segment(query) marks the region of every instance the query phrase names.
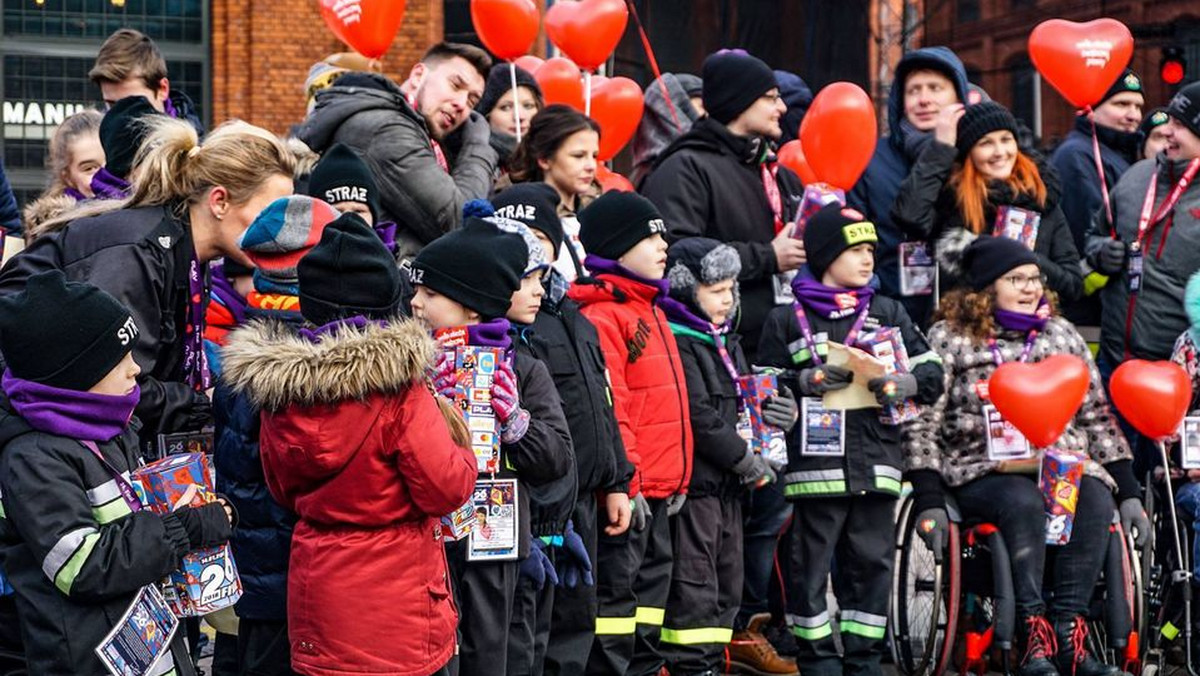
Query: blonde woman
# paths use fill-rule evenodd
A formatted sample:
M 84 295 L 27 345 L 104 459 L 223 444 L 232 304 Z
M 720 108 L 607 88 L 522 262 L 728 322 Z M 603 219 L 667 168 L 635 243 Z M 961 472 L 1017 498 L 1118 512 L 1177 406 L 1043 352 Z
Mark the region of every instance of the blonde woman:
M 211 407 L 205 392 L 211 386 L 202 344 L 204 298 L 207 293 L 207 264 L 222 256 L 250 265 L 236 242 L 260 210 L 276 198 L 291 194 L 294 157 L 279 139 L 265 130 L 236 120 L 220 126 L 201 144 L 192 126 L 163 116 L 148 122 L 151 128 L 135 162 L 132 194 L 127 200 L 93 203 L 62 217 L 73 219 L 58 236 L 38 239 L 0 272 L 0 296 L 20 292 L 31 275 L 50 269 L 62 269 L 69 281 L 84 281 L 101 288 L 129 307 L 139 328 L 133 355 L 141 368 L 141 399 L 136 412 L 143 423 L 143 439 L 155 439 L 158 433 L 199 429 L 211 419 Z

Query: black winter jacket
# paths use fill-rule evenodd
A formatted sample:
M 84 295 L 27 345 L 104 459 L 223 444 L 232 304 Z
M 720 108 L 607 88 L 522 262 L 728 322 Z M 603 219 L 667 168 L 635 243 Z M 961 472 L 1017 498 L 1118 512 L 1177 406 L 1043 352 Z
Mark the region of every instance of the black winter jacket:
M 748 446 L 737 430 L 740 397 L 736 383 L 732 382 L 710 336 L 672 322 L 671 329 L 675 336 L 687 385 L 694 449 L 694 464 L 688 491 L 689 498 L 713 496 L 727 498 L 739 495 L 742 489 L 739 477 L 732 473 L 733 466 L 745 456 Z M 739 374 L 751 373 L 737 334 L 729 333 L 724 337 L 727 350 Z
M 582 314 L 577 303 L 564 297 L 556 303 L 548 294 L 534 323 L 520 334 L 516 349 L 528 353 L 545 363 L 555 384 L 572 438 L 578 478 L 578 494 L 628 492 L 634 469 L 627 459 L 613 407 L 611 389 L 608 383 L 607 368 L 596 329 Z
M 0 270 L 0 295 L 20 293 L 30 276 L 51 269 L 61 269 L 69 281 L 87 282 L 103 289 L 129 308 L 141 332 L 133 355 L 143 371 L 138 379 L 142 395 L 135 414 L 144 422 L 141 439 L 153 449 L 159 433 L 199 430 L 211 422 L 211 405 L 207 397 L 184 382 L 183 349 L 188 301 L 188 269 L 193 250 L 189 226 L 172 213 L 170 207 L 146 207 L 116 211 L 75 221 L 59 232 L 39 239 Z
M 517 376 L 522 407 L 529 411 L 531 417 L 530 430 L 514 447 L 527 446 L 527 451 L 553 453 L 562 464 L 563 471 L 547 481 L 523 481 L 521 489 L 529 498 L 529 520 L 531 535 L 535 537 L 561 535 L 575 507 L 578 483 L 576 461 L 572 440 L 559 396 L 544 364 L 517 343 L 514 367 Z M 518 470 L 519 477 L 527 475 L 528 471 Z M 511 452 L 506 445 L 505 454 L 511 459 Z M 542 429 L 535 434 L 535 425 Z
M 114 627 L 142 586 L 155 583 L 180 566 L 182 556 L 190 550 L 187 529 L 175 514 L 161 515 L 147 510 L 132 512 L 119 491 L 111 474 L 87 448 L 73 439 L 35 431 L 11 409 L 6 397 L 0 396 L 0 537 L 0 562 L 15 590 L 29 673 L 48 676 L 70 676 L 107 673 L 94 651 L 108 631 Z M 122 435 L 97 445 L 107 461 L 125 476 L 140 465 L 136 418 Z
M 789 461 L 784 490 L 789 499 L 863 494 L 869 492 L 895 496 L 900 492 L 903 464 L 900 426 L 887 425 L 880 420 L 878 408 L 869 408 L 845 412 L 845 456 L 801 456 L 800 449 L 803 419 L 799 421 L 788 438 Z M 927 405 L 935 403 L 943 390 L 943 372 L 940 358 L 933 351 L 898 301 L 877 294 L 873 299 L 863 329 L 864 333 L 883 327 L 899 327 L 908 354 L 911 371 L 918 383 L 917 404 Z M 758 363 L 790 370 L 787 384 L 796 393 L 802 392 L 797 381 L 798 371 L 813 366 L 792 306 L 781 306 L 772 311 L 765 325 Z M 842 343 L 855 321 L 855 315 L 832 321 L 811 311 L 807 313 L 815 340 Z
M 774 216 L 765 192 L 761 172 L 762 161 L 774 162 L 774 157 L 760 139 L 751 139 L 735 136 L 725 126 L 706 117 L 698 120 L 688 132 L 666 149 L 640 190 L 659 208 L 666 222 L 668 239 L 671 243 L 687 237 L 704 236 L 729 244 L 738 251 L 743 266 L 740 276 L 741 310 L 735 329 L 742 335 L 747 356 L 754 361 L 762 325 L 774 304 L 773 275 L 780 272 L 772 242 L 775 236 Z M 799 178 L 788 169 L 778 166 L 777 181 L 781 194 L 784 223 L 792 223 L 804 189 Z
M 960 286 L 965 282 L 961 261 L 962 252 L 976 237 L 965 225 L 950 178 L 956 163 L 957 149 L 934 140 L 924 151 L 905 180 L 892 208 L 892 218 L 901 228 L 910 240 L 927 240 L 934 244 L 940 275 L 940 287 L 944 292 Z M 1050 286 L 1065 303 L 1083 297 L 1083 279 L 1080 253 L 1075 247 L 1071 231 L 1058 205 L 1061 194 L 1057 178 L 1048 166 L 1038 166 L 1047 191 L 1045 206 L 1040 208 L 1029 195 L 1014 195 L 1007 184 L 994 182 L 989 185 L 988 199 L 984 208 L 985 236 L 990 236 L 998 207 L 1008 205 L 1039 212 L 1042 216 L 1035 245 L 1040 267 Z

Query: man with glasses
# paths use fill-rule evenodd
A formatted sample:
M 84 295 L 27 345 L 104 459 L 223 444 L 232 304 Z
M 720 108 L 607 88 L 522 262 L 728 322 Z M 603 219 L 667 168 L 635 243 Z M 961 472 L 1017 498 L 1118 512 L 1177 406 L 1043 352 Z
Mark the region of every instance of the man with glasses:
M 708 114 L 695 122 L 691 129 L 665 150 L 641 190 L 662 211 L 670 242 L 701 235 L 731 245 L 740 256 L 741 315 L 733 320 L 748 361 L 754 364 L 761 328 L 769 312 L 780 299 L 777 287 L 790 290 L 782 274 L 797 270 L 806 260 L 803 242 L 792 230 L 803 186 L 796 175 L 776 162 L 774 145 L 782 135 L 781 120 L 786 110 L 774 72 L 762 61 L 741 50 L 723 50 L 709 56 L 703 64 L 703 105 Z M 747 493 L 744 505 L 744 582 L 741 609 L 734 623 L 737 630 L 729 649 L 732 660 L 761 674 L 797 674 L 794 660 L 781 658 L 758 630 L 763 626 L 778 534 L 792 512 L 777 483 Z

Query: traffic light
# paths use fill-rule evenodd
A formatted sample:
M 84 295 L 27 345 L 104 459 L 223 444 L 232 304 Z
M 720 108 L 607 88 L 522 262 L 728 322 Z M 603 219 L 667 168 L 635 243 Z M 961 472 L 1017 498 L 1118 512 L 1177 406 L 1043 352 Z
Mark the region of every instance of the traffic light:
M 1169 85 L 1178 85 L 1186 78 L 1186 66 L 1184 50 L 1180 47 L 1172 46 L 1162 48 L 1162 58 L 1160 62 L 1160 76 L 1163 82 Z

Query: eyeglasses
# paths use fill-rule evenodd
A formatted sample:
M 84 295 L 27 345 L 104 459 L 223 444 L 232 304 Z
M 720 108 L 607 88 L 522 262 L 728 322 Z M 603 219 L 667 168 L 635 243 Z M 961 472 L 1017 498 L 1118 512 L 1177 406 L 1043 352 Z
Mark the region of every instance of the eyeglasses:
M 782 95 L 778 92 L 769 92 L 763 95 L 759 98 L 762 99 L 768 100 L 772 103 L 777 103 L 783 100 Z
M 1045 275 L 1041 274 L 1033 276 L 1015 274 L 1002 278 L 1007 282 L 1012 285 L 1013 289 L 1018 292 L 1030 290 L 1033 287 L 1044 288 L 1047 282 Z

